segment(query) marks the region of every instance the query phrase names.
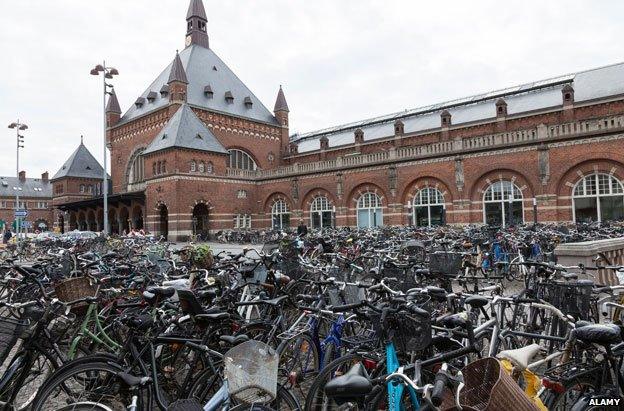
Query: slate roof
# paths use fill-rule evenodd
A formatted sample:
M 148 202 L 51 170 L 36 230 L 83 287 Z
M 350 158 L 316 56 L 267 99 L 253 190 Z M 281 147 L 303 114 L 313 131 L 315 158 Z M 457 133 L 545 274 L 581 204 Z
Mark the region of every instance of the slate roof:
M 214 135 L 195 114 L 187 104 L 183 104 L 163 128 L 155 137 L 143 153 L 147 154 L 171 148 L 184 148 L 211 152 L 223 154 L 227 154 L 227 150 L 222 146 Z
M 187 93 L 187 103 L 192 106 L 271 124 L 275 125 L 279 124 L 274 116 L 218 56 L 210 49 L 193 44 L 179 53 L 179 59 L 184 70 L 188 82 Z M 121 118 L 120 125 L 133 119 L 166 106 L 169 101 L 168 96 L 159 96 L 152 102 L 148 102 L 139 107 L 132 105 Z M 158 91 L 168 83 L 174 62 L 168 65 L 152 83 L 140 96 L 144 98 L 152 91 Z M 213 98 L 209 98 L 204 92 L 204 87 L 209 84 L 214 92 Z M 226 91 L 231 91 L 235 101 L 230 105 L 224 97 Z M 251 106 L 245 104 L 243 99 L 249 95 L 253 102 Z
M 276 102 L 274 108 L 274 112 L 283 111 L 289 112 L 289 110 L 283 90 L 281 86 L 280 84 L 280 86 L 277 98 L 276 97 Z
M 82 142 L 81 142 L 77 149 L 76 149 L 52 178 L 54 180 L 65 177 L 97 178 L 101 180 L 103 173 L 103 169 L 99 162 L 94 157 Z
M 572 85 L 575 103 L 581 103 L 616 96 L 624 95 L 624 62 L 607 66 L 490 92 L 382 116 L 311 132 L 292 135 L 290 140 L 298 143 L 298 153 L 318 150 L 320 146 L 319 138 L 327 135 L 330 148 L 354 143 L 354 131 L 360 127 L 364 132 L 364 141 L 389 137 L 394 134 L 393 122 L 400 118 L 404 123 L 405 133 L 420 132 L 441 128 L 440 113 L 446 109 L 451 113 L 453 126 L 491 119 L 496 117 L 495 103 L 502 97 L 507 104 L 507 111 L 509 116 L 540 110 L 558 108 L 562 106 L 562 89 L 567 85 Z
M 113 89 L 108 100 L 106 107 L 106 113 L 114 113 L 121 114 L 122 112 L 120 108 L 118 100 L 115 93 Z
M 207 20 L 207 18 L 204 6 L 202 0 L 191 0 L 187 13 L 187 20 L 195 16 Z
M 45 182 L 38 178 L 26 178 L 25 181 L 20 181 L 18 177 L 9 177 L 5 176 L 0 178 L 0 197 L 13 197 L 18 191 L 20 196 L 26 197 L 43 198 L 52 198 L 52 185 L 50 181 Z M 19 191 L 15 189 L 16 187 Z
M 179 56 L 177 51 L 174 59 L 167 83 L 169 84 L 175 81 L 181 82 L 187 84 L 188 84 L 186 73 Z M 148 95 L 152 93 L 151 90 Z

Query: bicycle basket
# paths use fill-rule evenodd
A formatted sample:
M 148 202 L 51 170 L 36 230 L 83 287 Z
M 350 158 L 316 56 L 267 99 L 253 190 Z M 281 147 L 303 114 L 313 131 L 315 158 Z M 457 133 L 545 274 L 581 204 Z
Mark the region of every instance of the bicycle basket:
M 591 305 L 592 284 L 564 283 L 557 283 L 537 283 L 536 290 L 537 298 L 542 299 L 556 307 L 566 314 L 574 316 L 578 319 L 589 320 L 589 316 Z
M 17 320 L 12 318 L 0 317 L 0 364 L 4 363 L 20 337 L 28 327 L 30 322 L 27 320 Z
M 87 277 L 74 277 L 58 282 L 54 287 L 57 298 L 61 301 L 67 302 L 89 297 L 95 296 L 96 292 L 96 288 L 91 283 L 90 279 Z
M 518 411 L 538 411 L 537 407 L 528 397 L 517 383 L 503 369 L 496 358 L 484 358 L 468 364 L 462 371 L 464 377 L 465 385 L 460 394 L 460 403 L 462 407 L 483 411 L 511 410 Z M 447 410 L 453 408 L 442 407 Z
M 225 367 L 224 374 L 228 381 L 230 395 L 238 402 L 246 404 L 253 404 L 266 403 L 275 399 L 277 390 L 277 380 L 279 357 L 271 347 L 259 341 L 250 340 L 234 347 L 225 353 Z
M 332 288 L 328 290 L 328 295 L 331 306 L 338 306 L 350 304 L 355 304 L 360 302 L 366 299 L 364 289 L 360 288 L 355 285 L 350 284 L 346 284 L 344 289 Z
M 447 276 L 455 276 L 461 271 L 463 257 L 461 253 L 433 252 L 430 256 L 430 261 L 429 268 L 431 273 Z
M 422 350 L 430 344 L 432 336 L 431 329 L 431 322 L 429 317 L 425 318 L 421 318 L 410 314 L 403 313 L 389 314 L 382 324 L 381 314 L 374 312 L 370 312 L 369 316 L 377 335 L 382 337 L 386 341 L 392 341 L 396 349 L 401 352 L 418 351 Z

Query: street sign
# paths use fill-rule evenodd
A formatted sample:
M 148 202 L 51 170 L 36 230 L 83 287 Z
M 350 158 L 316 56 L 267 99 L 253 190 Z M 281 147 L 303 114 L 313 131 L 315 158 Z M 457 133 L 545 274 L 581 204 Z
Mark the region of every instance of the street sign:
M 27 217 L 28 215 L 28 210 L 22 209 L 18 209 L 20 210 L 15 210 L 15 214 L 14 214 L 16 218 L 20 217 Z
M 22 221 L 21 223 L 21 227 L 24 228 L 31 228 L 32 225 L 31 222 L 27 221 Z

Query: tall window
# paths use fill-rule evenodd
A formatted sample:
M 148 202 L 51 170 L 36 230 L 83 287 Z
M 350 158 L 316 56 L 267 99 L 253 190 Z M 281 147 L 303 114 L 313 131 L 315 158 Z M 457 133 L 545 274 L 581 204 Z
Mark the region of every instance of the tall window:
M 381 198 L 375 193 L 371 192 L 366 192 L 358 199 L 357 206 L 357 220 L 358 228 L 380 227 L 383 226 L 383 214 Z
M 516 185 L 509 181 L 500 180 L 493 183 L 486 189 L 483 199 L 484 205 L 484 223 L 497 226 L 506 226 L 512 224 L 518 224 L 523 222 L 523 199 L 521 190 Z
M 272 220 L 272 229 L 288 229 L 290 226 L 290 215 L 286 201 L 280 199 L 276 201 L 273 205 L 271 210 Z
M 190 171 L 192 172 L 196 172 L 197 167 L 196 164 L 195 160 L 192 160 L 190 164 Z
M 205 171 L 205 165 L 203 161 L 200 161 L 198 165 L 198 169 L 199 173 L 204 173 Z
M 333 209 L 327 197 L 323 196 L 317 196 L 313 201 L 311 205 L 310 211 L 311 217 L 311 227 L 315 229 L 319 229 L 331 227 L 333 226 Z
M 85 193 L 85 185 L 83 184 L 82 183 L 79 187 L 79 192 L 81 193 Z
M 618 179 L 611 175 L 597 173 L 582 178 L 576 185 L 573 192 L 573 203 L 574 217 L 576 222 L 590 222 L 595 221 L 618 220 L 624 218 L 624 190 L 622 184 Z
M 415 193 L 413 205 L 413 221 L 416 226 L 434 226 L 444 224 L 444 198 L 442 193 L 438 189 L 430 187 L 426 187 Z
M 213 163 L 209 161 L 206 165 L 206 173 L 210 173 L 209 174 L 213 173 Z
M 129 184 L 132 184 L 142 182 L 144 179 L 144 157 L 142 156 L 143 148 L 136 153 L 134 157 L 129 171 L 128 180 Z
M 229 167 L 232 168 L 253 171 L 257 169 L 257 165 L 250 155 L 243 151 L 236 149 L 228 150 L 229 154 Z
M 234 228 L 237 229 L 250 229 L 251 227 L 251 215 L 249 214 L 238 214 L 234 216 Z

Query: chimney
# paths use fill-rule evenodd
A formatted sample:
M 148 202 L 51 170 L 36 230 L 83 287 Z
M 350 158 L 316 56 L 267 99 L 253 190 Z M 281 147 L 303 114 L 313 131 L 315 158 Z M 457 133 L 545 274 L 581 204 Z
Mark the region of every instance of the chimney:
M 49 174 L 47 170 L 46 172 L 42 173 L 41 178 L 41 180 L 45 183 L 47 183 L 49 179 Z
M 23 182 L 26 180 L 26 172 L 24 171 L 20 171 L 19 174 L 19 179 L 22 183 Z

